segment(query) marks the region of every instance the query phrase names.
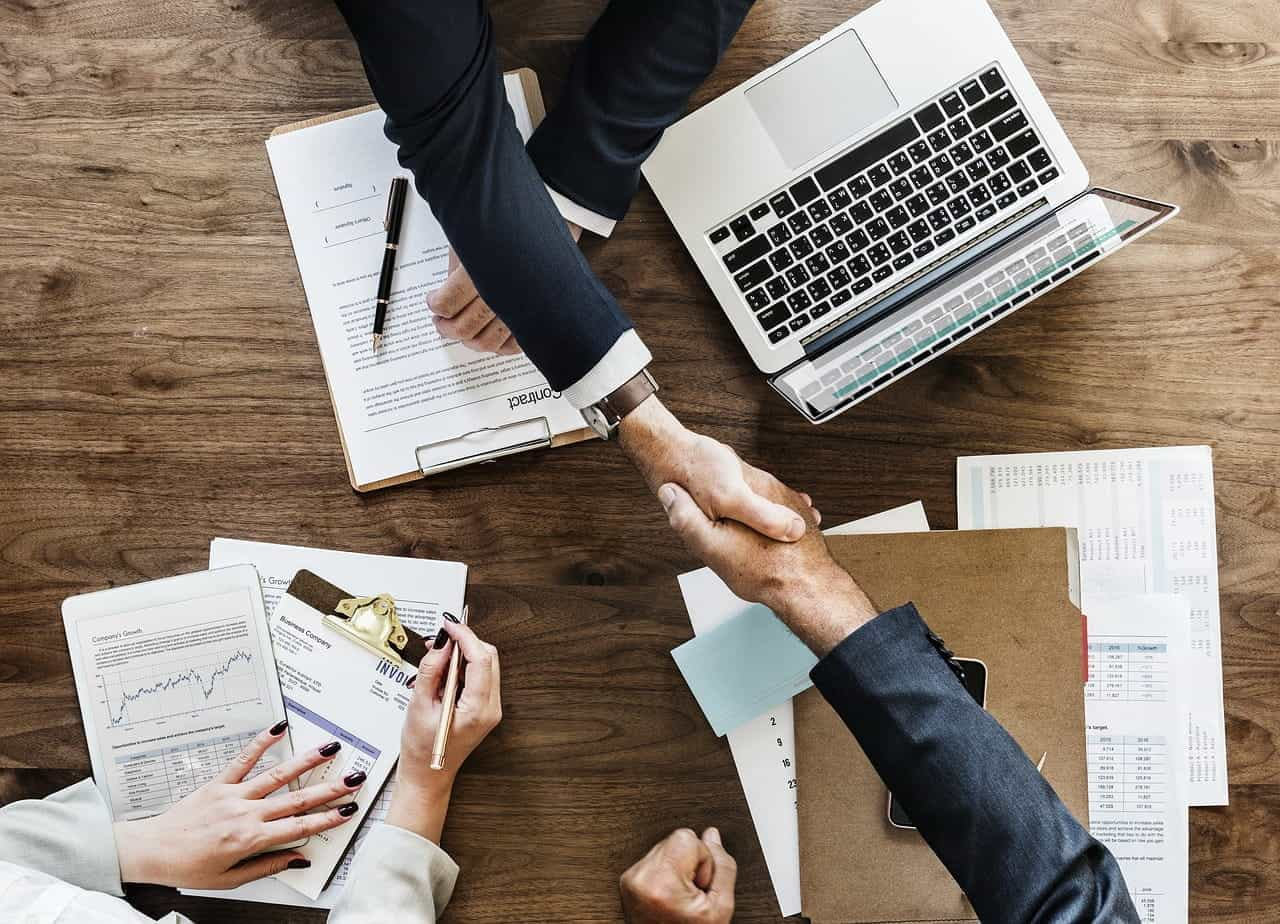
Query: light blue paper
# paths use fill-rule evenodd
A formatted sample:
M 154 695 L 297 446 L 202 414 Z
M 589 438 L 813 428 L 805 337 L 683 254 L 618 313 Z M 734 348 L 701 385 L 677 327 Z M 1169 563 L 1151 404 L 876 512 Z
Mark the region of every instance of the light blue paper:
M 753 605 L 709 632 L 698 636 L 673 650 L 672 656 L 716 734 L 721 736 L 810 687 L 809 671 L 817 664 L 817 657 L 766 606 Z

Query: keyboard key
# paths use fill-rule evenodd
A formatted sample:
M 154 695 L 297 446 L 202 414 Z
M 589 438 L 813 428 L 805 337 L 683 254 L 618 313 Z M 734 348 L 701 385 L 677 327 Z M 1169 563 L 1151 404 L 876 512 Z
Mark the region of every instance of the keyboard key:
M 852 202 L 852 197 L 847 189 L 841 187 L 832 192 L 827 198 L 828 202 L 835 211 L 839 211 L 848 207 Z
M 834 270 L 830 272 L 826 278 L 833 289 L 841 289 L 847 286 L 851 282 L 853 277 L 848 268 L 844 266 L 837 266 Z
M 848 233 L 854 226 L 853 220 L 847 212 L 840 212 L 829 222 L 829 227 L 838 235 L 842 236 Z
M 981 83 L 988 93 L 994 93 L 1006 84 L 996 68 L 991 68 L 980 76 Z
M 829 269 L 831 265 L 825 255 L 821 253 L 815 253 L 805 260 L 805 266 L 811 275 L 816 276 L 823 274 Z
M 908 250 L 911 246 L 911 242 L 905 231 L 899 231 L 890 237 L 887 242 L 892 252 L 896 255 Z
M 942 178 L 951 172 L 954 166 L 947 154 L 940 154 L 928 163 L 930 167 L 938 178 Z
M 905 204 L 912 217 L 918 217 L 926 212 L 929 207 L 928 203 L 924 196 L 917 194 L 906 201 Z
M 807 286 L 807 291 L 812 298 L 816 300 L 826 298 L 831 292 L 831 285 L 824 279 L 816 279 Z
M 1002 210 L 1012 205 L 1016 202 L 1018 197 L 1015 191 L 1003 195 L 996 200 L 997 206 Z
M 957 115 L 965 109 L 964 104 L 960 97 L 957 93 L 952 92 L 942 97 L 939 102 L 943 110 L 948 117 Z
M 1009 163 L 1011 159 L 1006 151 L 1001 147 L 997 147 L 986 154 L 986 160 L 993 170 L 997 170 Z
M 979 158 L 968 164 L 965 169 L 967 174 L 972 181 L 976 182 L 981 180 L 990 174 L 991 170 L 984 159 Z
M 967 193 L 967 197 L 971 203 L 976 207 L 988 202 L 992 197 L 985 185 L 973 186 Z
M 764 311 L 760 312 L 757 316 L 758 321 L 765 330 L 770 330 L 787 319 L 791 313 L 790 309 L 784 304 L 780 302 L 773 305 Z
M 817 184 L 812 177 L 806 177 L 789 187 L 789 191 L 797 206 L 805 205 L 819 195 L 819 190 Z
M 1049 155 L 1043 148 L 1039 148 L 1029 155 L 1027 159 L 1034 170 L 1039 171 L 1044 169 L 1051 165 L 1052 161 Z
M 802 285 L 810 280 L 810 275 L 804 266 L 800 265 L 796 265 L 785 271 L 785 277 L 792 287 L 795 288 Z
M 907 145 L 919 136 L 920 132 L 912 118 L 906 118 L 868 141 L 848 151 L 830 163 L 815 171 L 814 177 L 824 190 L 829 190 L 851 178 L 856 174 Z
M 941 230 L 951 223 L 951 216 L 945 208 L 937 208 L 927 216 L 928 222 L 935 232 Z
M 886 236 L 890 230 L 888 225 L 884 219 L 878 217 L 868 224 L 866 229 L 872 240 L 877 241 Z
M 933 181 L 933 175 L 929 169 L 925 166 L 920 166 L 911 172 L 909 176 L 916 189 L 923 189 Z
M 779 276 L 769 280 L 765 287 L 771 298 L 776 300 L 781 298 L 790 291 L 790 287 L 784 278 Z
M 911 161 L 906 152 L 900 151 L 888 159 L 888 165 L 895 176 L 901 175 L 912 167 Z
M 775 214 L 780 218 L 784 217 L 796 208 L 790 197 L 785 192 L 781 192 L 772 197 L 769 201 L 769 203 Z
M 900 270 L 914 262 L 914 257 L 909 253 L 904 253 L 894 259 L 892 266 L 896 270 Z
M 947 186 L 953 194 L 958 193 L 971 184 L 964 172 L 960 171 L 956 171 L 948 176 L 946 179 Z
M 794 313 L 807 310 L 812 304 L 812 300 L 805 291 L 797 290 L 787 297 L 787 303 Z
M 1008 140 L 1006 147 L 1011 155 L 1015 160 L 1039 145 L 1039 140 L 1033 129 L 1028 129 Z
M 908 223 L 911 218 L 902 206 L 896 206 L 890 211 L 885 216 L 892 228 L 897 229 Z
M 910 156 L 914 164 L 919 164 L 925 161 L 932 155 L 932 151 L 927 142 L 922 140 L 914 143 L 907 149 Z
M 824 247 L 834 239 L 834 234 L 827 226 L 823 225 L 816 228 L 810 232 L 809 237 L 810 241 L 817 247 Z
M 971 145 L 975 151 L 981 153 L 989 149 L 994 142 L 989 133 L 985 129 L 977 132 L 968 139 Z
M 871 261 L 874 266 L 879 266 L 889 260 L 891 255 L 887 246 L 883 243 L 877 243 L 868 251 L 868 255 Z
M 831 311 L 831 304 L 825 301 L 812 308 L 809 313 L 810 317 L 816 320 Z
M 758 234 L 742 245 L 730 251 L 723 256 L 723 263 L 729 271 L 735 272 L 746 267 L 770 251 L 772 246 L 763 234 Z
M 916 119 L 921 129 L 926 132 L 930 131 L 940 125 L 945 121 L 945 117 L 937 104 L 931 102 L 919 110 L 916 114 Z
M 727 226 L 723 226 L 712 231 L 709 236 L 712 244 L 717 244 L 723 241 L 729 237 L 730 231 Z
M 871 265 L 866 255 L 860 254 L 850 261 L 848 265 L 856 277 L 865 275 L 871 271 Z
M 867 201 L 859 201 L 854 204 L 850 210 L 850 214 L 858 224 L 864 224 L 871 219 L 874 213 Z
M 972 128 L 970 124 L 965 118 L 961 117 L 949 123 L 947 127 L 952 137 L 955 141 L 959 141 L 966 137 L 972 132 Z
M 936 183 L 925 192 L 931 204 L 938 205 L 946 201 L 950 194 L 943 183 Z
M 794 262 L 792 255 L 786 248 L 780 248 L 769 255 L 769 260 L 775 271 L 780 272 L 784 270 Z
M 1011 92 L 1005 90 L 992 97 L 970 111 L 968 116 L 975 127 L 981 128 L 993 120 L 1015 108 L 1016 101 Z
M 784 222 L 780 222 L 768 229 L 768 235 L 771 242 L 776 246 L 780 246 L 790 239 L 792 235 Z
M 745 292 L 762 283 L 773 275 L 773 270 L 765 260 L 760 261 L 735 275 L 734 279 L 741 292 Z
M 730 224 L 730 228 L 739 242 L 747 240 L 753 236 L 754 232 L 754 227 L 746 215 L 734 219 Z
M 994 194 L 999 194 L 1011 188 L 1011 182 L 1005 173 L 1001 172 L 993 175 L 987 184 Z
M 907 227 L 907 231 L 913 242 L 917 243 L 930 237 L 931 231 L 928 224 L 923 220 L 917 220 Z
M 812 226 L 812 222 L 806 212 L 799 211 L 788 217 L 787 222 L 794 233 L 799 234 L 807 230 Z
M 834 293 L 831 297 L 830 302 L 833 307 L 838 307 L 846 303 L 852 298 L 853 292 L 848 288 L 842 288 Z
M 990 203 L 975 211 L 975 218 L 979 221 L 984 221 L 993 216 L 996 212 L 996 207 Z
M 867 247 L 870 243 L 870 239 L 864 230 L 858 229 L 846 237 L 845 241 L 853 252 L 857 252 Z
M 770 299 L 764 288 L 758 288 L 751 291 L 746 297 L 746 301 L 753 311 L 758 311 L 765 307 L 769 304 Z
M 928 137 L 929 142 L 934 152 L 940 152 L 949 147 L 952 143 L 952 137 L 943 129 L 938 129 L 930 134 Z
M 934 249 L 934 244 L 930 241 L 926 240 L 917 245 L 912 252 L 915 257 L 922 258 Z
M 851 255 L 848 245 L 843 241 L 837 241 L 825 249 L 825 254 L 828 259 L 834 265 L 840 264 L 847 260 Z
M 859 198 L 864 197 L 870 193 L 872 189 L 870 182 L 865 175 L 860 175 L 851 181 L 848 188 L 855 198 Z
M 1024 114 L 1020 110 L 1007 115 L 991 124 L 990 131 L 995 141 L 1002 141 L 1027 127 L 1028 122 Z
M 1012 165 L 1007 171 L 1010 178 L 1016 183 L 1020 183 L 1028 179 L 1031 175 L 1031 171 L 1025 162 L 1021 161 Z
M 934 240 L 937 245 L 941 246 L 949 242 L 956 236 L 956 232 L 951 228 L 945 228 L 935 234 Z
M 1038 188 L 1038 183 L 1033 179 L 1021 185 L 1017 189 L 1018 197 L 1025 197 L 1029 195 Z
M 855 294 L 860 294 L 871 288 L 873 284 L 872 278 L 864 277 L 857 280 L 852 287 L 852 292 Z
M 984 98 L 986 94 L 977 81 L 972 81 L 960 87 L 960 93 L 967 105 L 974 106 Z
M 891 266 L 885 265 L 875 270 L 872 274 L 871 278 L 873 282 L 879 282 L 889 278 L 893 271 Z
M 823 200 L 818 200 L 809 205 L 808 210 L 809 214 L 815 222 L 819 222 L 823 221 L 832 214 L 832 210 L 829 204 Z
M 792 318 L 788 323 L 790 329 L 794 332 L 799 330 L 806 326 L 810 323 L 810 318 L 806 315 L 800 315 Z
M 957 222 L 954 227 L 957 234 L 963 234 L 976 226 L 976 220 L 972 215 Z
M 877 187 L 883 186 L 892 179 L 892 175 L 888 168 L 883 164 L 877 164 L 868 171 L 867 175 L 872 184 Z
M 971 211 L 971 207 L 968 201 L 962 196 L 958 196 L 947 203 L 948 210 L 954 218 L 958 219 L 967 214 Z
M 868 201 L 873 209 L 879 212 L 883 212 L 892 206 L 893 200 L 890 194 L 887 190 L 881 189 L 872 195 Z
M 890 184 L 889 189 L 895 199 L 900 201 L 911 195 L 914 191 L 911 181 L 905 177 L 901 177 Z
M 1059 177 L 1059 171 L 1055 168 L 1050 168 L 1037 176 L 1037 179 L 1040 184 L 1046 184 Z
M 765 203 L 758 204 L 750 210 L 749 216 L 752 221 L 757 220 L 769 214 L 770 210 L 769 205 Z

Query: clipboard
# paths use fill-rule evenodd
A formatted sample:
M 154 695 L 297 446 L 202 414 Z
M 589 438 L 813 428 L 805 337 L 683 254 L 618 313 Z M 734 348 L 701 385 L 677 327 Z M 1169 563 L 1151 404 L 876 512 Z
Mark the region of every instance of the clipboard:
M 535 416 L 498 427 L 479 428 L 448 439 L 425 443 L 417 447 L 412 460 L 407 458 L 405 472 L 368 483 L 359 483 L 356 479 L 346 438 L 334 399 L 332 382 L 326 367 L 325 376 L 350 484 L 357 492 L 368 492 L 421 479 L 465 466 L 492 461 L 527 451 L 567 445 L 598 437 L 589 426 L 554 434 L 546 416 Z M 545 108 L 536 72 L 526 66 L 506 73 L 518 77 L 533 128 L 537 127 L 545 116 Z M 273 137 L 377 110 L 376 103 L 276 127 L 269 134 Z
M 369 597 L 355 597 L 308 570 L 299 570 L 285 592 L 323 615 L 323 625 L 354 643 L 400 667 L 407 663 L 416 667 L 429 648 L 424 637 L 403 626 L 399 621 L 394 600 L 384 593 Z

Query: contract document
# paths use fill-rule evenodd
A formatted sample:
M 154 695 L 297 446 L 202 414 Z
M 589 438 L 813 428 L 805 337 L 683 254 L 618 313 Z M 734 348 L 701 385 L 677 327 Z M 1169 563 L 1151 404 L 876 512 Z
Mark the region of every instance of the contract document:
M 211 543 L 210 560 L 214 567 L 241 562 L 254 563 L 261 577 L 263 598 L 270 618 L 297 571 L 307 569 L 353 594 L 370 595 L 386 591 L 395 599 L 399 618 L 406 627 L 428 638 L 439 630 L 444 612 L 460 613 L 463 602 L 467 574 L 464 564 L 365 554 L 218 538 Z M 190 894 L 309 907 L 332 908 L 347 880 L 350 866 L 367 831 L 385 817 L 395 782 L 389 779 L 379 794 L 371 779 L 356 796 L 356 801 L 369 809 L 328 884 L 313 900 L 274 878 L 263 879 L 229 891 L 198 891 Z M 307 745 L 297 738 L 299 751 Z
M 556 393 L 524 355 L 506 356 L 478 353 L 438 335 L 425 296 L 446 280 L 449 243 L 426 202 L 411 190 L 407 199 L 381 351 L 374 353 L 371 340 L 376 292 L 385 245 L 384 218 L 391 179 L 406 173 L 398 164 L 396 147 L 383 133 L 385 114 L 377 108 L 275 133 L 266 144 L 316 334 L 353 486 L 362 491 L 504 453 L 505 449 L 548 445 L 556 436 L 583 431 L 584 418 Z M 509 74 L 505 82 L 517 125 L 526 139 L 534 126 L 519 75 Z
M 1186 924 L 1188 917 L 1189 836 L 1186 797 L 1187 766 L 1179 747 L 1186 716 L 1181 697 L 1190 660 L 1187 600 L 1176 595 L 1096 596 L 1087 599 L 1089 680 L 1085 692 L 1090 832 L 1116 856 L 1143 924 Z
M 1076 527 L 1079 532 L 1082 588 L 1085 599 L 1103 594 L 1176 593 L 1190 603 L 1189 627 L 1192 664 L 1185 674 L 1186 712 L 1179 751 L 1188 765 L 1189 805 L 1227 804 L 1227 777 L 1213 475 L 1209 447 L 1186 447 L 969 457 L 957 459 L 958 528 L 979 529 L 1055 526 Z
M 782 914 L 786 916 L 801 913 L 798 817 L 796 807 L 795 739 L 793 703 L 789 700 L 726 733 Z M 704 634 L 757 605 L 738 598 L 709 567 L 680 575 L 678 579 L 694 633 Z M 919 501 L 827 530 L 827 535 L 929 531 L 923 505 Z

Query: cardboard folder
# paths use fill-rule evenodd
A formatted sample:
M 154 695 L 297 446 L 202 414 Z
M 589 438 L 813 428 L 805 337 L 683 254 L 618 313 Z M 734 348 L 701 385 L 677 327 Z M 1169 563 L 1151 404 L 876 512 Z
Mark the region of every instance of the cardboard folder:
M 827 541 L 835 558 L 854 575 L 880 610 L 913 601 L 925 621 L 959 657 L 982 659 L 988 667 L 987 707 L 1035 763 L 1048 751 L 1043 774 L 1075 817 L 1087 826 L 1088 802 L 1083 682 L 1083 627 L 1078 602 L 1078 552 L 1073 529 L 1029 529 L 831 537 Z M 893 828 L 887 820 L 887 789 L 842 721 L 815 688 L 795 698 L 800 860 L 803 912 L 816 924 L 974 920 L 975 914 L 957 884 L 916 831 Z

